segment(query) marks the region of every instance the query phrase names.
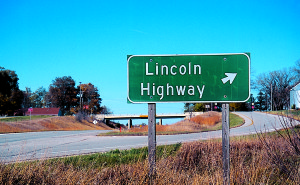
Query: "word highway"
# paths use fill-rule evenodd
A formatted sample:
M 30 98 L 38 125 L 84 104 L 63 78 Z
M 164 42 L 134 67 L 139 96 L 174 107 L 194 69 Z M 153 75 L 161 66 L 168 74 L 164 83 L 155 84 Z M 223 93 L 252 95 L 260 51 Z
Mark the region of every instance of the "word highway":
M 140 90 L 141 96 L 147 95 L 149 96 L 153 96 L 157 95 L 160 96 L 160 100 L 161 100 L 166 96 L 172 96 L 176 95 L 181 96 L 193 96 L 195 95 L 195 91 L 199 93 L 199 99 L 201 99 L 202 98 L 205 87 L 205 85 L 202 85 L 202 87 L 198 85 L 194 86 L 195 85 L 171 85 L 168 82 L 164 85 L 157 85 L 154 83 L 142 83 L 144 82 L 140 83 Z M 154 66 L 154 62 L 149 63 L 147 62 L 145 66 L 145 75 L 148 76 L 168 76 L 183 75 L 181 76 L 188 75 L 201 75 L 201 66 L 198 64 L 192 65 L 191 61 L 187 65 L 183 65 L 183 64 L 179 66 L 175 65 L 170 66 L 164 65 L 160 65 L 156 62 Z

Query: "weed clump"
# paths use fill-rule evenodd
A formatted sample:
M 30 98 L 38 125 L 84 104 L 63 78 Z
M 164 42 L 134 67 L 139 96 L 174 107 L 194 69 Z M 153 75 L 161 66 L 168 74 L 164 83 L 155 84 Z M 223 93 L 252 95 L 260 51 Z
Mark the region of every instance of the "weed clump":
M 84 122 L 82 121 L 85 120 L 89 122 L 91 122 L 91 118 L 90 117 L 86 112 L 80 111 L 75 115 L 76 121 L 80 122 Z

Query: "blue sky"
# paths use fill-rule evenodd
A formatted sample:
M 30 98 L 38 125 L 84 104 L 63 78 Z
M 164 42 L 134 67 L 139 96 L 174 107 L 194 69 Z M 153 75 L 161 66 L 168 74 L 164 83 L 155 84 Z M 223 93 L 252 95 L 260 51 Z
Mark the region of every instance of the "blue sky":
M 74 1 L 36 1 L 32 0 L 22 1 L 8 1 L 0 0 L 0 66 L 16 71 L 19 78 L 19 87 L 23 90 L 29 86 L 33 91 L 42 86 L 47 89 L 56 77 L 70 76 L 78 83 L 92 83 L 98 88 L 103 99 L 102 105 L 106 105 L 116 114 L 138 113 L 147 114 L 147 105 L 128 105 L 126 100 L 127 96 L 127 55 L 135 54 L 139 55 L 148 54 L 197 54 L 251 52 L 251 68 L 255 75 L 292 66 L 300 59 L 300 4 L 298 0 L 272 1 L 257 0 L 247 1 L 188 1 L 163 1 Z M 157 113 L 179 113 L 183 111 L 183 103 L 157 104 Z

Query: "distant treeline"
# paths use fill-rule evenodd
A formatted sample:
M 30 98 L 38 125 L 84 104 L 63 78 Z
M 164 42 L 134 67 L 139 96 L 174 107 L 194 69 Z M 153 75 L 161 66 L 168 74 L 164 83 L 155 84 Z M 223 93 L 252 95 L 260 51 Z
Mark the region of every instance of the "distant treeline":
M 76 113 L 79 111 L 81 111 L 94 114 L 99 113 L 109 113 L 110 111 L 105 106 L 101 106 L 101 100 L 100 95 L 98 89 L 92 83 L 82 84 L 75 86 L 75 81 L 69 76 L 58 77 L 53 80 L 49 87 L 49 91 L 42 87 L 38 88 L 36 91 L 32 92 L 30 88 L 26 87 L 24 91 L 20 90 L 18 81 L 19 79 L 15 71 L 10 70 L 0 67 L 0 115 L 2 116 L 6 115 L 10 116 L 17 115 L 22 115 L 26 112 L 29 107 L 37 108 L 50 107 L 57 107 L 61 109 L 62 115 L 68 115 Z

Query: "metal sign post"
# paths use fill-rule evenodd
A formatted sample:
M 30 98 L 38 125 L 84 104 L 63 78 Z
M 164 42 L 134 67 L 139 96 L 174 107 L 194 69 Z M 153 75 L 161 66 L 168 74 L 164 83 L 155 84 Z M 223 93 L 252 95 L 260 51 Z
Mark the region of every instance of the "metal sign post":
M 151 180 L 152 180 L 156 172 L 156 104 L 154 103 L 149 103 L 148 106 L 148 152 L 149 170 L 149 176 Z
M 223 164 L 223 184 L 225 185 L 229 185 L 230 183 L 230 141 L 229 136 L 230 132 L 229 127 L 229 104 L 222 104 L 222 142 Z

